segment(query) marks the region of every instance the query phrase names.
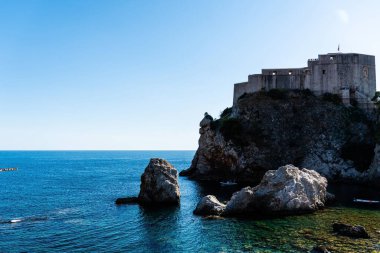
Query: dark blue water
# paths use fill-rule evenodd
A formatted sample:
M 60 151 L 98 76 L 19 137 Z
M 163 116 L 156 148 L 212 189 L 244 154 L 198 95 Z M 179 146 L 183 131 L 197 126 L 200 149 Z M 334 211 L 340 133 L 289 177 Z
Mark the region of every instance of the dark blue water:
M 139 193 L 140 177 L 152 156 L 166 159 L 174 165 L 178 171 L 189 167 L 194 151 L 139 151 L 35 152 L 0 152 L 0 168 L 17 167 L 18 171 L 0 173 L 0 252 L 237 252 L 306 252 L 316 244 L 328 242 L 336 252 L 343 252 L 347 249 L 373 250 L 377 247 L 379 239 L 375 232 L 380 229 L 380 215 L 378 210 L 357 209 L 352 207 L 338 206 L 310 215 L 258 221 L 235 219 L 222 219 L 212 220 L 194 216 L 192 212 L 200 198 L 207 194 L 214 194 L 222 200 L 227 200 L 236 188 L 224 188 L 216 184 L 195 182 L 181 177 L 179 181 L 181 192 L 181 205 L 163 210 L 155 210 L 143 208 L 137 205 L 117 206 L 113 203 L 117 197 L 135 196 Z M 364 223 L 374 238 L 366 241 L 357 240 L 353 243 L 345 238 L 331 236 L 330 224 L 336 220 Z

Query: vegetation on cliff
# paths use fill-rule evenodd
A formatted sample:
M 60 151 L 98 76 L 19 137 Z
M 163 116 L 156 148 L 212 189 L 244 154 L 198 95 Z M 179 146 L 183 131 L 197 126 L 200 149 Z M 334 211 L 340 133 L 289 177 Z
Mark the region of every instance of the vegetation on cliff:
M 346 107 L 339 96 L 327 93 L 317 97 L 310 90 L 283 90 L 275 89 L 268 92 L 264 91 L 242 95 L 233 108 L 226 108 L 221 114 L 219 119 L 213 119 L 209 117 L 208 123 L 201 126 L 199 146 L 191 167 L 186 173 L 195 178 L 216 180 L 229 179 L 245 182 L 258 182 L 266 171 L 289 163 L 315 170 L 330 179 L 340 181 L 358 181 L 363 180 L 364 174 L 370 166 L 374 155 L 375 137 L 380 136 L 375 118 L 357 107 L 353 106 Z

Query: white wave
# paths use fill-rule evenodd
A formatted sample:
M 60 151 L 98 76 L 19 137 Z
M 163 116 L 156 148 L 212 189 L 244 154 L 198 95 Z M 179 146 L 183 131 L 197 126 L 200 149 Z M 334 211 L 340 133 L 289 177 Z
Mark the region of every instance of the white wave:
M 10 223 L 17 223 L 22 221 L 22 219 L 13 219 L 8 222 Z
M 86 225 L 86 221 L 83 219 L 77 218 L 79 219 L 71 219 L 64 221 L 64 223 L 69 224 L 82 225 Z
M 63 215 L 77 212 L 78 210 L 78 208 L 62 208 L 64 209 L 60 209 L 54 212 L 57 214 L 62 215 Z

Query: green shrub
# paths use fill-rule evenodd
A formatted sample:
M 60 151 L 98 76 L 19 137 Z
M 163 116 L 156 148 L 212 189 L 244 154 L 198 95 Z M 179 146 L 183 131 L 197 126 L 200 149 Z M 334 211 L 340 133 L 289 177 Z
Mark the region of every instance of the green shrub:
M 377 102 L 377 101 L 380 96 L 380 91 L 376 91 L 375 94 L 375 96 L 370 100 L 376 102 Z
M 374 138 L 376 143 L 379 144 L 380 144 L 380 122 L 376 122 L 378 123 L 374 124 L 373 128 L 374 132 Z
M 220 126 L 220 119 L 216 119 L 218 120 L 213 120 L 210 124 L 210 128 L 215 131 L 218 130 L 219 130 Z
M 242 95 L 238 97 L 238 100 L 245 98 L 248 94 L 249 93 L 243 93 Z
M 350 98 L 350 104 L 354 107 L 358 107 L 358 101 L 354 98 Z
M 303 89 L 299 91 L 301 92 L 300 93 L 305 97 L 315 97 L 315 94 L 309 89 Z
M 266 140 L 267 136 L 266 137 L 262 128 L 262 125 L 260 121 L 252 121 L 249 126 L 248 131 L 247 129 L 247 134 L 252 142 L 254 142 L 256 145 L 261 146 L 265 143 L 265 138 Z
M 287 97 L 287 95 L 288 91 L 283 89 L 272 89 L 267 92 L 267 96 L 268 96 L 273 99 L 278 100 L 286 99 Z
M 220 117 L 221 118 L 226 118 L 231 116 L 232 112 L 232 107 L 227 107 L 227 108 L 222 111 L 224 112 L 221 112 Z
M 244 146 L 247 144 L 247 140 L 244 137 L 244 131 L 240 121 L 238 119 L 234 118 L 222 118 L 219 123 L 220 131 L 226 141 L 230 141 L 230 140 L 236 145 L 240 146 Z
M 220 130 L 226 140 L 230 140 L 232 139 L 241 133 L 242 129 L 242 128 L 241 124 L 239 120 L 234 118 L 229 118 L 221 121 L 221 123 Z
M 373 101 L 375 105 L 377 110 L 376 109 L 377 114 L 380 114 L 380 92 L 378 91 L 376 91 L 375 95 L 372 99 L 371 101 Z
M 336 94 L 328 93 L 324 93 L 322 96 L 322 98 L 324 101 L 331 102 L 337 105 L 342 104 L 342 100 L 340 96 Z
M 345 110 L 347 110 L 348 116 L 350 122 L 359 122 L 368 124 L 369 122 L 369 120 L 367 116 L 363 110 L 357 107 L 349 107 Z

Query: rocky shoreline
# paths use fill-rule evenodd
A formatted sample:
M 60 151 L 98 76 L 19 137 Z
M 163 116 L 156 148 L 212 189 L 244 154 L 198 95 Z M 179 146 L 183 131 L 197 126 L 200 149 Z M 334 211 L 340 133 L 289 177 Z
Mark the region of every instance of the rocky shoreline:
M 222 217 L 235 217 L 268 218 L 311 213 L 323 209 L 334 201 L 335 196 L 327 191 L 327 181 L 335 182 L 375 184 L 379 182 L 380 174 L 380 148 L 375 139 L 377 125 L 374 115 L 366 113 L 357 108 L 348 108 L 334 100 L 329 100 L 299 91 L 289 91 L 280 94 L 260 92 L 244 96 L 240 99 L 235 107 L 226 109 L 218 120 L 214 119 L 206 113 L 200 124 L 200 132 L 199 146 L 189 168 L 180 172 L 179 176 L 186 176 L 190 179 L 214 181 L 218 182 L 227 180 L 246 185 L 250 185 L 235 192 L 228 201 L 220 202 L 215 195 L 206 195 L 198 203 L 193 211 L 194 215 L 202 216 L 208 219 L 218 219 Z M 180 205 L 180 193 L 177 170 L 167 161 L 152 157 L 141 178 L 140 192 L 138 196 L 117 199 L 115 204 L 130 204 L 151 205 L 164 208 L 168 205 Z M 335 222 L 330 225 L 332 235 L 368 239 L 371 237 L 363 226 Z M 330 252 L 326 245 L 318 245 L 310 252 Z
M 201 199 L 194 212 L 195 214 L 206 215 L 239 216 L 277 216 L 290 215 L 314 212 L 325 207 L 327 200 L 327 180 L 314 171 L 303 169 L 302 170 L 292 165 L 287 165 L 274 170 L 267 171 L 264 176 L 259 185 L 252 187 L 246 187 L 234 193 L 229 201 L 225 204 L 220 203 L 215 196 L 209 195 Z
M 206 195 L 199 201 L 192 214 L 204 217 L 204 219 L 210 220 L 221 219 L 233 217 L 242 217 L 255 220 L 264 218 L 268 219 L 296 215 L 309 214 L 323 209 L 333 202 L 335 197 L 333 194 L 327 192 L 327 179 L 315 171 L 306 169 L 301 169 L 290 164 L 275 169 L 267 171 L 259 184 L 254 187 L 245 187 L 240 190 L 235 192 L 229 200 L 225 202 L 221 202 L 214 195 Z M 159 208 L 166 208 L 170 206 L 180 204 L 180 192 L 178 182 L 177 170 L 168 162 L 162 159 L 156 158 L 152 158 L 141 177 L 141 183 L 139 197 L 132 197 L 120 198 L 115 201 L 116 205 L 125 204 L 139 204 L 143 206 L 153 206 Z M 365 240 L 372 238 L 363 226 L 346 224 L 341 222 L 335 222 L 331 224 L 331 236 L 337 237 L 341 236 L 355 239 L 360 238 Z M 317 245 L 309 251 L 312 252 L 331 252 L 329 245 Z

